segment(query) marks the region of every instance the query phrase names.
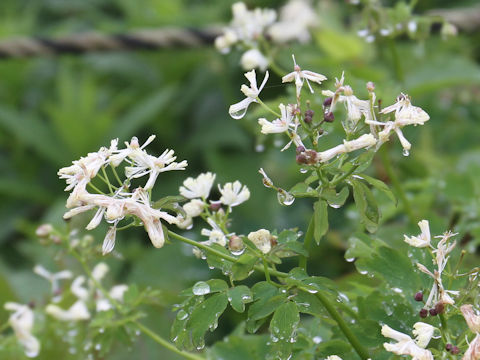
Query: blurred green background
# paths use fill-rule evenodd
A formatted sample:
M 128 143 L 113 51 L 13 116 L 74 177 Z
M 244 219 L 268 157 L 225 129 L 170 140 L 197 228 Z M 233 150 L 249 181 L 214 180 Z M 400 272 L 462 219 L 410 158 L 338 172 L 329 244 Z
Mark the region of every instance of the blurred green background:
M 280 229 L 295 227 L 305 231 L 311 211 L 311 203 L 298 200 L 290 207 L 279 206 L 274 193 L 262 186 L 258 169 L 263 166 L 278 186 L 288 189 L 301 179 L 293 148 L 281 154 L 273 139 L 260 137 L 256 118 L 264 113 L 253 106 L 245 119 L 237 121 L 228 117 L 228 106 L 244 97 L 238 89 L 245 80 L 239 64 L 240 51 L 222 57 L 212 46 L 193 50 L 133 51 L 25 59 L 0 60 L 0 275 L 0 304 L 10 299 L 26 303 L 35 299 L 41 305 L 48 292 L 46 282 L 32 273 L 33 265 L 40 263 L 55 270 L 52 253 L 40 245 L 34 234 L 37 225 L 48 222 L 64 227 L 62 216 L 67 193 L 63 193 L 64 183 L 55 176 L 58 169 L 118 137 L 122 143 L 135 135 L 143 142 L 152 133 L 158 137 L 149 147 L 151 153 L 159 154 L 166 148 L 174 148 L 180 160 L 187 159 L 190 165 L 185 173 L 164 173 L 157 182 L 156 196 L 173 195 L 186 177 L 208 170 L 217 173 L 218 182 L 239 180 L 251 189 L 251 201 L 235 209 L 232 231 L 244 234 L 259 228 Z M 342 1 L 321 1 L 320 26 L 315 32 L 311 44 L 282 47 L 276 61 L 287 70 L 291 68 L 291 53 L 295 53 L 298 63 L 331 79 L 345 71 L 347 80 L 360 96 L 366 96 L 365 82 L 375 81 L 377 94 L 388 106 L 401 91 L 412 96 L 414 105 L 422 106 L 432 118 L 425 126 L 404 130 L 413 145 L 410 157 L 404 158 L 397 139 L 390 142 L 387 149 L 418 219 L 430 218 L 434 234 L 451 227 L 460 233 L 465 248 L 474 253 L 480 242 L 479 198 L 480 192 L 480 125 L 480 36 L 478 31 L 460 32 L 458 37 L 443 39 L 437 30 L 432 36 L 419 39 L 400 38 L 369 45 L 355 34 L 365 21 L 359 9 Z M 168 26 L 202 27 L 229 23 L 233 1 L 155 0 L 2 0 L 0 7 L 0 40 L 21 36 L 58 36 L 91 30 L 109 33 L 125 32 L 134 29 Z M 148 324 L 166 336 L 172 321 L 171 305 L 175 303 L 179 291 L 197 281 L 209 278 L 212 273 L 204 263 L 192 256 L 191 249 L 176 243 L 154 250 L 143 231 L 132 230 L 120 233 L 116 248 L 123 258 L 107 258 L 112 270 L 111 283 L 133 283 L 161 288 L 162 292 L 161 306 L 151 307 Z M 330 209 L 331 232 L 311 256 L 311 272 L 337 278 L 346 283 L 352 280 L 353 266 L 342 259 L 347 239 L 358 227 L 354 208 L 348 206 L 340 210 Z M 401 204 L 397 208 L 379 195 L 384 223 L 377 234 L 389 243 L 402 242 L 403 233 L 417 232 L 416 226 L 404 214 Z M 134 349 L 137 359 L 177 359 L 174 355 L 142 338 Z M 294 89 L 283 86 L 279 77 L 272 75 L 262 96 L 276 104 Z M 55 334 L 38 359 L 77 358 L 68 352 L 69 345 L 54 341 Z M 420 1 L 414 13 L 421 14 L 433 8 L 472 6 L 476 1 L 430 1 Z M 241 316 L 228 311 L 210 340 L 218 339 L 230 332 Z M 390 182 L 381 161 L 375 160 L 371 174 Z M 120 345 L 109 359 L 130 359 L 133 354 Z M 247 1 L 248 6 L 279 7 L 283 1 Z M 325 138 L 325 149 L 341 140 L 339 130 L 336 135 Z M 204 226 L 199 224 L 188 235 L 200 239 L 199 231 Z M 105 227 L 94 232 L 101 243 Z M 385 6 L 399 6 L 399 1 L 384 1 Z M 8 317 L 1 308 L 0 324 Z M 342 128 L 338 122 L 331 130 Z

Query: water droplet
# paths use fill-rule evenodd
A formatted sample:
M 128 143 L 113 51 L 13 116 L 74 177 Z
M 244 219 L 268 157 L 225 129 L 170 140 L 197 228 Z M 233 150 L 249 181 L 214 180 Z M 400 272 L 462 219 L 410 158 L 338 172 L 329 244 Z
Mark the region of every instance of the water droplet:
M 236 110 L 234 110 L 230 109 L 229 113 L 232 118 L 237 120 L 243 118 L 247 111 L 247 107 Z
M 341 207 L 341 205 L 333 203 L 329 203 L 328 201 L 328 205 L 333 208 L 337 209 Z
M 314 336 L 316 337 L 312 337 L 314 338 L 312 339 L 315 344 L 319 344 L 322 340 L 323 339 L 319 336 Z
M 99 328 L 99 333 L 104 333 L 105 331 L 105 329 L 103 328 Z
M 178 320 L 183 320 L 187 318 L 188 317 L 188 313 L 186 312 L 187 311 L 182 310 L 178 311 L 178 312 L 176 316 Z
M 136 336 L 140 336 L 141 335 L 141 331 L 140 330 L 136 330 L 135 333 Z
M 304 174 L 308 172 L 308 169 L 304 168 L 300 168 L 300 173 Z
M 318 290 L 312 289 L 310 289 L 306 290 L 310 293 L 314 294 L 318 292 Z
M 95 346 L 95 350 L 99 351 L 100 349 L 101 351 L 101 347 L 102 347 L 100 343 L 97 343 Z
M 367 270 L 363 270 L 358 272 L 363 275 L 367 275 L 368 273 L 368 271 Z
M 391 289 L 393 290 L 393 291 L 400 294 L 403 293 L 403 290 L 400 288 L 395 287 Z
M 409 156 L 409 150 L 405 149 L 403 151 L 403 156 Z
M 255 151 L 258 152 L 263 152 L 265 150 L 265 146 L 262 144 L 257 144 L 255 147 Z
M 186 230 L 191 230 L 193 227 L 193 223 L 189 225 L 186 227 Z
M 351 262 L 355 261 L 355 257 L 351 257 L 353 258 L 347 258 L 346 260 L 347 262 Z
M 245 247 L 241 249 L 236 251 L 231 251 L 232 254 L 236 256 L 238 256 L 242 255 L 245 251 L 246 248 Z
M 292 205 L 296 198 L 289 193 L 282 189 L 279 189 L 278 193 L 277 194 L 277 198 L 280 204 L 285 205 L 287 206 Z
M 206 282 L 200 281 L 194 285 L 192 290 L 194 294 L 199 296 L 201 295 L 205 295 L 209 293 L 210 293 L 210 287 Z

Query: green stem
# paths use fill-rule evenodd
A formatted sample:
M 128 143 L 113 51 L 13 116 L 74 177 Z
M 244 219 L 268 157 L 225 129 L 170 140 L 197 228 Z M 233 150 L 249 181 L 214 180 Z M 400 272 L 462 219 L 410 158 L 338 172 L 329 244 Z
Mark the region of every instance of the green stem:
M 256 100 L 260 105 L 273 114 L 278 118 L 281 118 L 281 115 L 272 109 L 270 107 L 257 97 Z
M 266 280 L 268 283 L 272 283 L 270 276 L 268 264 L 264 256 L 262 254 L 262 259 L 264 272 Z
M 441 324 L 441 334 L 442 338 L 445 343 L 449 343 L 450 341 L 450 339 L 448 333 L 448 329 L 447 322 L 443 313 L 440 313 L 439 316 Z
M 125 185 L 124 184 L 120 179 L 118 174 L 115 168 L 115 167 L 112 166 L 114 165 L 110 166 L 110 168 L 111 168 L 114 175 L 114 176 L 121 187 Z
M 307 252 L 309 252 L 313 238 L 314 230 L 314 216 L 312 216 L 309 223 L 305 236 L 304 243 L 304 247 Z M 299 267 L 305 269 L 303 270 L 307 271 L 307 256 L 305 256 L 301 255 L 299 259 Z
M 409 200 L 408 200 L 400 182 L 393 169 L 389 156 L 385 147 L 380 149 L 379 153 L 386 172 L 391 181 L 396 193 L 403 205 L 405 211 L 407 215 L 412 223 L 417 223 L 417 218 L 413 212 Z
M 115 193 L 114 192 L 112 185 L 110 182 L 104 167 L 103 165 L 101 168 L 103 176 L 104 177 L 101 177 L 104 182 L 106 182 L 107 185 L 111 194 Z
M 331 303 L 326 296 L 324 296 L 320 291 L 314 294 L 319 300 L 325 308 L 329 314 L 337 323 L 340 329 L 362 360 L 366 360 L 370 358 L 368 352 L 363 346 L 355 335 L 351 330 L 340 314 Z M 308 292 L 308 290 L 303 288 L 299 288 L 302 290 Z
M 335 186 L 347 178 L 355 172 L 355 170 L 360 166 L 358 165 L 353 165 L 350 170 L 349 170 L 345 173 L 336 179 L 332 180 L 333 181 L 329 184 L 333 187 Z
M 187 359 L 196 360 L 205 360 L 205 358 L 199 355 L 198 355 L 184 351 L 178 349 L 172 344 L 144 325 L 137 321 L 132 321 L 132 323 L 136 325 L 140 331 L 164 347 L 177 354 L 182 356 Z
M 99 189 L 94 185 L 93 185 L 90 181 L 87 185 L 96 191 L 98 191 L 96 192 L 103 195 L 107 195 L 104 192 Z

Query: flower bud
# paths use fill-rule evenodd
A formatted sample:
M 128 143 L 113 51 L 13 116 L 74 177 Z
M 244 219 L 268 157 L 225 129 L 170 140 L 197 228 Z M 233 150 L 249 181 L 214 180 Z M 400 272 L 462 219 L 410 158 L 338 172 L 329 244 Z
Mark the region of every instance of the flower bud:
M 229 249 L 234 252 L 236 252 L 242 250 L 244 247 L 243 241 L 240 237 L 236 235 L 232 235 L 229 239 Z
M 375 90 L 375 84 L 373 82 L 369 81 L 366 85 L 367 91 L 372 92 Z
M 272 246 L 271 241 L 271 237 L 272 237 L 269 231 L 265 229 L 260 229 L 260 230 L 253 232 L 249 233 L 248 235 L 248 239 L 253 242 L 256 246 L 262 253 L 266 254 L 270 252 Z
M 310 109 L 309 109 L 305 111 L 305 116 L 308 117 L 313 118 L 314 114 L 314 111 Z
M 330 122 L 330 123 L 334 121 L 335 119 L 333 112 L 328 112 L 324 114 L 324 121 L 326 122 Z
M 297 155 L 300 154 L 306 150 L 304 146 L 301 145 L 297 147 L 296 150 Z
M 460 349 L 456 346 L 455 346 L 451 349 L 451 353 L 455 355 L 459 353 L 460 351 Z
M 420 290 L 419 292 L 417 292 L 414 296 L 415 301 L 421 302 L 422 300 L 423 302 L 423 294 Z
M 429 310 L 429 314 L 432 316 L 434 316 L 438 315 L 438 313 L 436 309 L 434 308 L 433 308 Z
M 422 308 L 419 312 L 419 316 L 422 318 L 426 318 L 428 315 L 428 310 L 424 308 Z
M 220 209 L 222 204 L 218 201 L 219 202 L 211 202 L 210 206 L 209 207 L 211 211 L 215 211 L 215 212 L 219 210 Z
M 329 107 L 332 103 L 333 98 L 332 97 L 328 97 L 324 100 L 323 105 L 325 107 Z
M 311 118 L 313 117 L 307 116 L 304 117 L 304 122 L 308 124 L 312 123 L 313 119 Z
M 296 162 L 299 164 L 306 164 L 307 162 L 307 158 L 304 154 L 300 154 L 296 156 Z
M 449 352 L 453 349 L 453 345 L 451 343 L 447 343 L 445 347 L 445 350 Z
M 41 224 L 36 230 L 36 236 L 40 237 L 41 238 L 45 238 L 49 236 L 53 230 L 53 226 L 50 224 Z
M 438 302 L 435 306 L 435 310 L 437 313 L 438 314 L 442 314 L 444 311 L 445 306 L 442 302 Z

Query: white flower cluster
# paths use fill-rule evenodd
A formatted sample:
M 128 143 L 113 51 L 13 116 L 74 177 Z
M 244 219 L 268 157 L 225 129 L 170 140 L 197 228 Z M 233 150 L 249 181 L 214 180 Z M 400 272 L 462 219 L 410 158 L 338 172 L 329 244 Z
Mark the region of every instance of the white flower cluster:
M 133 137 L 124 149 L 118 149 L 118 140 L 112 140 L 109 148 L 103 147 L 97 152 L 91 153 L 79 160 L 74 161 L 73 165 L 60 169 L 58 173 L 59 177 L 66 180 L 68 185 L 65 190 L 71 192 L 66 204 L 67 208 L 72 209 L 63 216 L 67 219 L 86 211 L 97 209 L 96 213 L 86 228 L 90 230 L 98 226 L 103 218 L 112 225 L 107 233 L 103 245 L 103 253 L 105 254 L 113 250 L 118 223 L 127 216 L 134 216 L 141 220 L 154 247 L 162 247 L 164 243 L 164 236 L 161 219 L 171 223 L 176 223 L 176 217 L 152 207 L 150 199 L 150 191 L 160 173 L 175 170 L 184 170 L 187 165 L 187 161 L 175 162 L 174 150 L 165 150 L 160 156 L 156 157 L 147 153 L 145 148 L 156 136 L 152 136 L 140 147 L 137 137 Z M 122 163 L 126 164 L 124 170 L 126 179 L 115 186 L 106 178 L 105 168 L 110 167 L 118 179 L 116 170 Z M 98 175 L 108 186 L 111 194 L 99 193 L 91 182 Z M 148 175 L 148 179 L 143 187 L 139 187 L 132 192 L 127 191 L 131 180 Z M 88 185 L 97 191 L 91 194 L 87 189 Z M 102 170 L 103 176 L 98 174 Z
M 305 82 L 312 94 L 313 90 L 310 81 L 320 84 L 327 79 L 324 75 L 307 70 L 302 70 L 293 56 L 294 66 L 294 71 L 284 76 L 281 82 L 294 82 L 296 87 L 296 104 L 280 104 L 278 118 L 272 121 L 262 118 L 258 120 L 263 134 L 273 134 L 284 133 L 291 139 L 282 150 L 286 149 L 293 143 L 297 148 L 297 162 L 302 164 L 313 165 L 327 162 L 340 155 L 362 149 L 366 149 L 376 146 L 376 150 L 388 140 L 393 133 L 397 135 L 403 147 L 405 157 L 409 154 L 411 145 L 403 135 L 402 128 L 408 125 L 422 125 L 429 120 L 429 115 L 422 109 L 412 105 L 408 95 L 402 94 L 398 97 L 396 103 L 380 110 L 380 114 L 386 114 L 394 113 L 394 121 L 377 121 L 375 113 L 375 99 L 374 86 L 371 82 L 366 85 L 370 95 L 368 100 L 362 100 L 356 97 L 351 87 L 344 84 L 345 80 L 343 72 L 340 79 L 336 79 L 336 91 L 325 90 L 321 93 L 328 98 L 324 101 L 324 121 L 330 122 L 334 120 L 333 112 L 338 103 L 344 103 L 347 112 L 346 121 L 342 123 L 347 134 L 352 135 L 365 126 L 360 126 L 360 119 L 364 119 L 363 125 L 367 125 L 371 133 L 363 134 L 352 140 L 346 140 L 341 144 L 330 149 L 319 152 L 307 149 L 302 140 L 306 137 L 305 133 L 308 129 L 302 133 L 300 129 L 307 123 L 312 122 L 313 110 L 307 110 L 302 116 L 301 103 L 301 92 Z M 255 69 L 245 74 L 251 86 L 242 85 L 241 90 L 247 98 L 230 106 L 229 115 L 235 119 L 243 118 L 250 104 L 254 102 L 266 107 L 271 112 L 276 113 L 260 100 L 259 96 L 268 79 L 268 71 L 261 85 L 257 88 Z M 312 141 L 316 145 L 320 136 L 319 132 Z
M 435 306 L 442 306 L 446 304 L 452 305 L 455 303 L 453 299 L 449 294 L 455 295 L 459 292 L 449 290 L 445 290 L 442 281 L 442 274 L 449 258 L 448 254 L 454 249 L 456 242 L 449 244 L 449 241 L 452 236 L 457 235 L 450 232 L 447 232 L 440 236 L 436 236 L 440 239 L 435 249 L 431 244 L 431 236 L 429 227 L 429 223 L 427 220 L 421 220 L 418 224 L 421 230 L 421 235 L 409 237 L 404 234 L 404 241 L 410 245 L 415 247 L 422 248 L 428 247 L 433 249 L 434 258 L 433 261 L 437 268 L 432 272 L 425 266 L 423 264 L 417 263 L 418 269 L 432 278 L 434 281 L 433 285 L 425 305 L 425 309 L 435 308 Z
M 395 330 L 391 328 L 387 325 L 383 325 L 381 331 L 382 335 L 398 342 L 394 343 L 384 343 L 384 349 L 397 355 L 408 355 L 412 357 L 412 360 L 434 360 L 432 353 L 429 350 L 425 349 L 433 336 L 435 328 L 428 324 L 421 322 L 414 323 L 414 330 L 411 332 L 415 335 L 415 339 L 413 339 L 408 335 Z
M 84 276 L 77 276 L 72 282 L 70 288 L 71 293 L 78 299 L 66 310 L 54 304 L 50 304 L 45 308 L 46 313 L 60 321 L 78 321 L 87 320 L 92 317 L 88 308 L 90 304 L 94 304 L 96 312 L 106 311 L 114 307 L 105 296 L 96 286 L 92 281 L 87 282 L 85 287 L 86 279 Z M 109 292 L 109 298 L 119 302 L 123 301 L 123 295 L 128 289 L 128 285 L 121 284 L 112 287 Z M 92 276 L 98 284 L 103 279 L 109 270 L 109 266 L 102 262 L 96 265 L 92 271 Z
M 188 177 L 179 189 L 181 195 L 191 200 L 183 205 L 183 209 L 186 215 L 184 218 L 180 213 L 177 217 L 177 226 L 183 229 L 192 227 L 194 217 L 200 216 L 210 225 L 211 229 L 202 229 L 201 234 L 210 238 L 201 244 L 208 245 L 216 243 L 222 246 L 226 246 L 228 237 L 232 235 L 226 232 L 226 224 L 228 216 L 232 208 L 241 204 L 250 198 L 250 192 L 247 187 L 238 181 L 225 183 L 223 186 L 218 185 L 218 189 L 221 195 L 219 200 L 211 200 L 207 202 L 217 174 L 208 172 L 200 174 L 197 178 Z M 201 256 L 201 251 L 195 248 L 194 252 L 197 256 Z M 222 209 L 222 205 L 227 207 L 226 212 Z
M 40 351 L 40 342 L 32 333 L 34 322 L 34 313 L 29 306 L 12 302 L 8 302 L 3 305 L 5 309 L 13 312 L 8 319 L 9 324 L 13 329 L 18 342 L 23 346 L 26 357 L 37 357 Z
M 280 11 L 280 16 L 277 16 L 276 10 L 255 8 L 254 10 L 248 10 L 246 6 L 243 2 L 237 2 L 232 5 L 232 10 L 233 18 L 229 26 L 224 31 L 223 35 L 216 38 L 215 43 L 218 50 L 223 53 L 228 53 L 234 45 L 238 45 L 244 49 L 247 49 L 242 56 L 241 61 L 242 67 L 246 70 L 250 70 L 256 68 L 265 71 L 269 64 L 269 60 L 264 54 L 262 50 L 262 41 L 267 39 L 279 44 L 296 40 L 302 42 L 306 42 L 310 40 L 310 34 L 309 29 L 318 25 L 318 19 L 313 8 L 308 0 L 290 0 Z

